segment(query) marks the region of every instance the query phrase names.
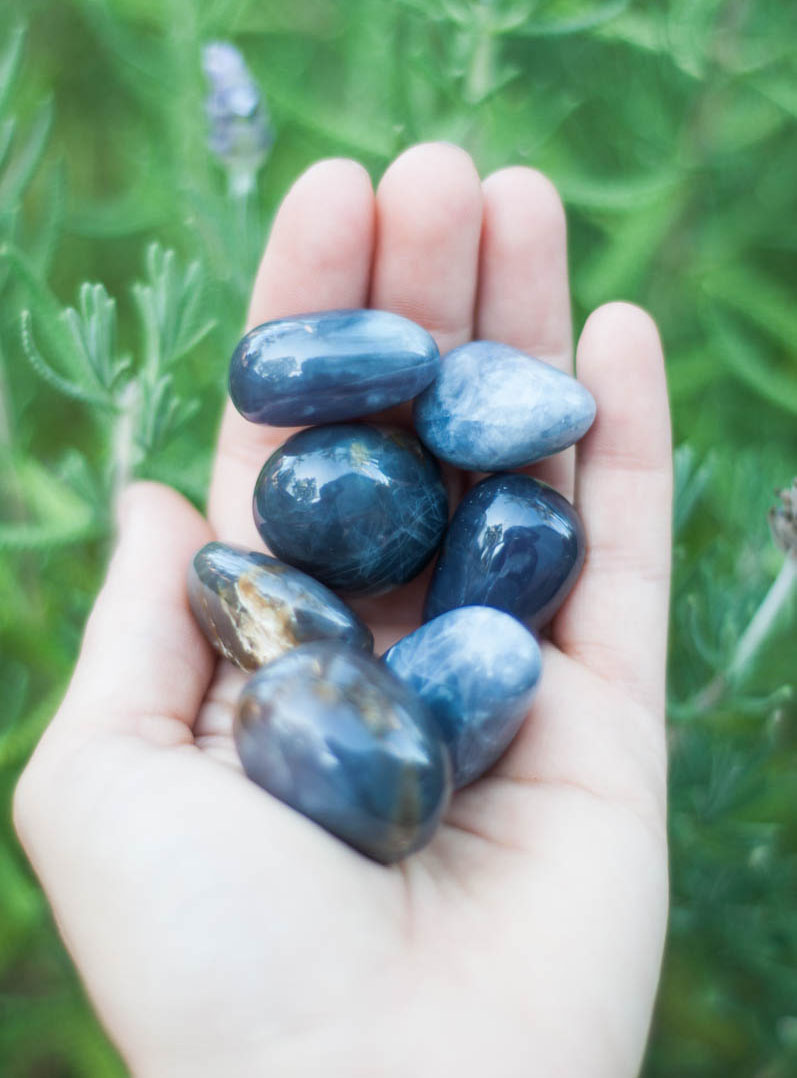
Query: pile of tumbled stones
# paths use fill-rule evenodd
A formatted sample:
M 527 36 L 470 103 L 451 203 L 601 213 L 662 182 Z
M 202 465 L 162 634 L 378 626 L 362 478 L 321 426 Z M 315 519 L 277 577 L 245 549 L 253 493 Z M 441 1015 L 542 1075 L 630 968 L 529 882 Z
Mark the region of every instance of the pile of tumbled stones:
M 253 675 L 241 693 L 234 726 L 235 742 L 246 774 L 264 789 L 362 852 L 384 863 L 396 861 L 430 841 L 454 789 L 476 780 L 503 755 L 524 720 L 541 674 L 540 650 L 534 634 L 549 622 L 574 584 L 585 557 L 584 531 L 576 511 L 561 494 L 525 474 L 512 472 L 569 447 L 587 431 L 596 415 L 593 397 L 574 378 L 505 344 L 482 340 L 467 343 L 441 358 L 432 336 L 408 319 L 380 310 L 339 310 L 292 317 L 259 325 L 240 341 L 231 360 L 229 387 L 233 403 L 246 420 L 278 427 L 303 427 L 268 458 L 254 486 L 254 522 L 273 557 L 214 542 L 197 552 L 189 573 L 189 597 L 196 620 L 219 653 Z M 382 595 L 411 581 L 440 552 L 426 598 L 423 624 L 376 659 L 371 631 L 342 598 Z M 447 487 L 438 461 L 487 476 L 470 487 L 449 523 Z M 402 425 L 353 421 L 413 399 L 415 435 Z

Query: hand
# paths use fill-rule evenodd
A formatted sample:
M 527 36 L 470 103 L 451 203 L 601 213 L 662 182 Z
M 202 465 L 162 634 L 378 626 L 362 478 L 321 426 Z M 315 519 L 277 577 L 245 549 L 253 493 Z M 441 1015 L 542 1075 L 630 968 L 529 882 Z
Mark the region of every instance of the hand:
M 134 1073 L 153 1078 L 320 1075 L 624 1078 L 638 1072 L 659 975 L 667 907 L 665 815 L 664 669 L 669 577 L 670 439 L 663 362 L 656 328 L 644 311 L 613 303 L 590 316 L 578 346 L 578 374 L 598 401 L 598 419 L 579 447 L 576 484 L 572 451 L 532 470 L 577 500 L 588 535 L 587 566 L 551 629 L 540 692 L 517 742 L 489 776 L 457 794 L 441 831 L 425 851 L 390 869 L 370 862 L 250 783 L 238 767 L 229 732 L 240 674 L 215 661 L 189 615 L 183 582 L 190 555 L 212 536 L 259 547 L 249 510 L 253 481 L 265 458 L 290 432 L 250 426 L 229 408 L 223 421 L 207 524 L 180 496 L 154 484 L 135 485 L 124 498 L 119 545 L 90 621 L 72 685 L 19 784 L 15 806 L 18 831 L 53 905 L 58 925 L 103 1021 Z M 399 311 L 432 330 L 443 352 L 475 336 L 507 341 L 566 369 L 572 364 L 564 211 L 549 181 L 525 167 L 502 170 L 481 183 L 467 154 L 447 144 L 411 148 L 388 169 L 375 198 L 365 171 L 350 160 L 321 161 L 298 180 L 279 211 L 254 289 L 249 324 L 296 312 L 367 305 Z M 421 588 L 417 585 L 367 604 L 380 649 L 418 624 Z

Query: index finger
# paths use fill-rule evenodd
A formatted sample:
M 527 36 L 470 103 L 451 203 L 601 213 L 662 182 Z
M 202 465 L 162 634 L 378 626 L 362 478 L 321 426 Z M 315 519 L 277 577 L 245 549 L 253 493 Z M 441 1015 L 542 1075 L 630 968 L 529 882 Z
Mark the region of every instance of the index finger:
M 361 165 L 349 159 L 329 159 L 313 165 L 293 185 L 278 211 L 255 282 L 247 323 L 248 329 L 271 319 L 310 311 L 366 306 L 374 239 L 374 197 L 369 175 Z M 256 478 L 267 457 L 293 432 L 289 429 L 254 424 L 243 419 L 228 400 L 220 431 L 208 505 L 208 517 L 218 539 L 258 548 L 263 547 L 252 518 L 251 501 Z

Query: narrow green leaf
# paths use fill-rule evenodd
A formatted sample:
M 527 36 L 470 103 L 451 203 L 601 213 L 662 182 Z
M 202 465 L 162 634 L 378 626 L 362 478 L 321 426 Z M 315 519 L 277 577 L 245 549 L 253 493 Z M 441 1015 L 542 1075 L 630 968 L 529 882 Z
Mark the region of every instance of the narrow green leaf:
M 12 144 L 17 122 L 16 117 L 12 116 L 5 119 L 0 127 L 0 170 L 4 166 Z
M 286 125 L 291 124 L 322 139 L 337 152 L 342 152 L 384 163 L 392 157 L 395 149 L 395 140 L 389 128 L 376 124 L 367 125 L 359 122 L 354 114 L 343 113 L 328 103 L 301 97 L 295 91 L 288 93 L 275 83 L 270 83 L 267 88 L 268 99 L 274 106 L 274 111 L 285 117 Z
M 38 220 L 36 232 L 26 245 L 31 262 L 36 268 L 43 280 L 54 256 L 56 245 L 61 233 L 65 214 L 66 196 L 66 178 L 63 160 L 59 159 L 46 172 L 44 186 L 46 191 L 41 214 Z
M 639 51 L 662 54 L 666 53 L 668 43 L 667 39 L 666 12 L 648 8 L 644 10 L 636 9 L 627 10 L 614 19 L 597 26 L 595 36 L 599 39 L 610 41 L 619 41 Z
M 616 178 L 617 176 L 596 177 L 578 173 L 573 169 L 557 178 L 560 192 L 566 204 L 589 210 L 627 211 L 630 206 L 641 207 L 658 200 L 679 183 L 681 178 L 675 169 L 658 169 L 642 176 Z
M 14 456 L 4 452 L 0 457 L 0 506 L 3 515 L 0 521 L 0 551 L 45 549 L 70 544 L 84 539 L 95 530 L 94 511 L 70 487 L 33 458 Z
M 754 393 L 775 407 L 797 415 L 797 378 L 789 374 L 773 369 L 740 328 L 738 321 L 715 310 L 710 318 L 713 333 L 720 344 L 720 359 L 724 361 L 731 373 Z
M 749 266 L 732 266 L 706 276 L 703 280 L 703 288 L 713 297 L 721 300 L 758 326 L 773 338 L 781 343 L 788 353 L 793 354 L 797 340 L 797 308 L 794 303 L 792 292 Z
M 62 395 L 75 399 L 83 403 L 99 405 L 106 407 L 113 403 L 111 398 L 93 392 L 61 376 L 45 361 L 37 347 L 33 336 L 31 314 L 27 309 L 21 313 L 23 350 L 32 367 L 43 381 Z
M 677 538 L 689 521 L 708 486 L 711 481 L 716 463 L 710 458 L 700 464 L 692 447 L 686 444 L 678 447 L 674 454 L 674 467 L 675 489 L 673 520 L 673 533 Z
M 670 230 L 682 207 L 683 199 L 681 188 L 673 187 L 653 204 L 629 213 L 610 230 L 604 247 L 598 247 L 594 255 L 582 265 L 575 278 L 580 298 L 586 307 L 593 307 L 620 295 L 635 299 L 639 297 L 639 290 L 656 256 L 660 253 L 663 239 Z
M 26 33 L 24 27 L 19 25 L 10 34 L 7 48 L 0 61 L 0 115 L 4 110 L 8 102 L 21 60 Z
M 611 21 L 623 14 L 630 5 L 630 0 L 610 0 L 602 4 L 588 5 L 583 14 L 561 19 L 546 19 L 529 20 L 510 28 L 514 35 L 530 37 L 559 37 L 581 33 L 593 29 Z
M 53 112 L 51 101 L 45 101 L 39 110 L 24 144 L 11 158 L 0 181 L 0 205 L 13 205 L 18 202 L 28 184 L 33 173 L 40 161 L 46 145 L 50 130 Z

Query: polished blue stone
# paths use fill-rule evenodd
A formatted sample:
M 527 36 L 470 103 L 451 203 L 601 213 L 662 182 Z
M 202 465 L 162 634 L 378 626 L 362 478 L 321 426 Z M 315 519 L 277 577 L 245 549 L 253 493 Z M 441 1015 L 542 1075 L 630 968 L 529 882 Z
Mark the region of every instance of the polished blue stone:
M 431 335 L 416 323 L 388 311 L 357 309 L 319 312 L 267 322 L 248 333 L 237 346 L 230 363 L 229 394 L 238 411 L 250 421 L 280 426 L 296 426 L 331 422 L 362 417 L 415 397 L 439 374 L 439 352 Z
M 322 584 L 299 570 L 264 554 L 217 542 L 210 542 L 194 555 L 188 574 L 188 597 L 194 615 L 206 637 L 218 652 L 245 670 L 254 670 L 300 644 L 323 639 L 338 640 L 350 647 L 371 652 L 374 640 L 369 629 L 353 610 Z
M 447 805 L 451 791 L 451 761 L 433 719 L 412 692 L 372 657 L 329 642 L 302 645 L 266 666 L 247 683 L 240 698 L 234 728 L 236 746 L 247 775 L 264 789 L 373 859 L 388 863 L 404 857 L 429 841 Z
M 529 709 L 541 672 L 541 653 L 534 636 L 513 617 L 489 606 L 468 606 L 445 612 L 395 644 L 382 658 L 390 670 L 420 697 L 438 723 L 452 758 L 455 788 L 476 780 L 501 757 L 517 733 Z
M 576 380 L 548 364 L 503 344 L 490 341 L 475 341 L 457 348 L 443 357 L 441 375 L 415 400 L 414 419 L 419 437 L 436 456 L 467 470 L 496 471 L 521 467 L 561 451 L 583 437 L 595 418 L 596 404 L 589 391 Z
M 426 621 L 454 608 L 471 605 L 487 605 L 506 611 L 534 630 L 550 621 L 577 580 L 585 555 L 585 536 L 579 516 L 571 504 L 555 490 L 525 475 L 510 474 L 487 477 L 475 486 L 462 501 L 450 524 L 427 596 L 425 615 Z
M 266 544 L 277 557 L 309 573 L 333 589 L 353 595 L 378 594 L 411 580 L 428 563 L 442 538 L 447 520 L 447 495 L 438 464 L 411 433 L 399 429 L 363 424 L 341 424 L 315 427 L 298 432 L 268 459 L 257 481 L 254 496 L 254 519 Z

